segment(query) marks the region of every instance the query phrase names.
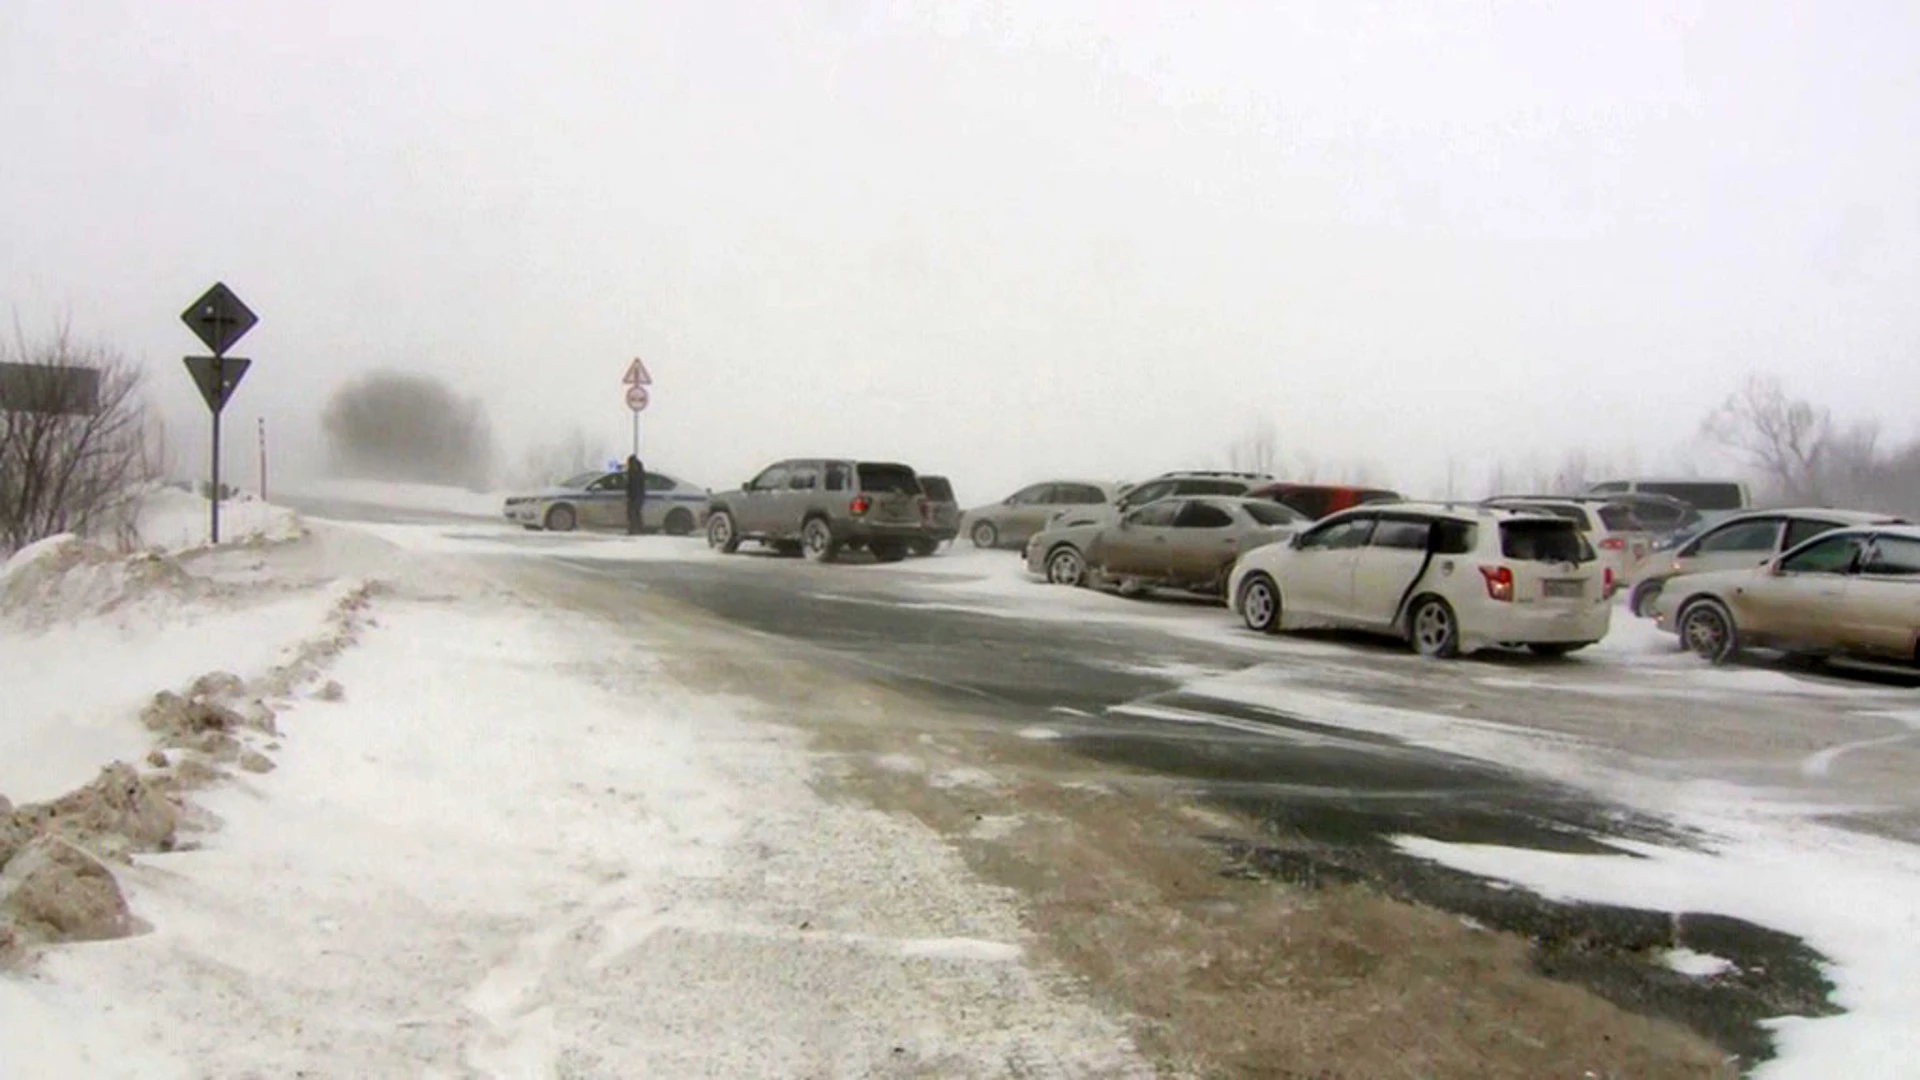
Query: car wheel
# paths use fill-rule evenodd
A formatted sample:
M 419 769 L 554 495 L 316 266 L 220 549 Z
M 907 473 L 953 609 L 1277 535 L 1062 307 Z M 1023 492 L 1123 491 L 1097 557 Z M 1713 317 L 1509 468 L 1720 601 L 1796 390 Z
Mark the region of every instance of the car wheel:
M 1629 598 L 1629 610 L 1635 617 L 1648 618 L 1653 616 L 1653 604 L 1658 598 L 1665 581 L 1658 578 L 1639 582 L 1634 586 Z
M 1733 658 L 1739 648 L 1738 633 L 1731 615 L 1720 602 L 1710 599 L 1702 599 L 1689 602 L 1681 611 L 1678 619 L 1679 635 L 1683 645 L 1705 660 L 1715 664 L 1722 664 Z
M 1562 657 L 1593 644 L 1593 642 L 1536 642 L 1527 644 L 1528 650 L 1537 656 L 1545 658 L 1555 658 Z
M 802 543 L 805 556 L 810 560 L 816 562 L 831 562 L 838 556 L 841 544 L 833 535 L 831 527 L 825 518 L 815 517 L 807 520 L 802 528 Z
M 563 504 L 550 508 L 544 519 L 544 527 L 549 531 L 566 532 L 574 530 L 577 524 L 576 512 L 570 507 Z
M 1086 583 L 1086 563 L 1076 548 L 1062 544 L 1050 553 L 1045 564 L 1047 581 L 1051 584 L 1076 587 Z
M 911 542 L 909 550 L 915 555 L 924 557 L 933 555 L 938 549 L 938 542 L 930 539 L 920 539 Z
M 999 542 L 999 535 L 996 527 L 991 521 L 982 521 L 975 524 L 970 531 L 970 539 L 976 548 L 989 549 L 997 547 Z
M 1450 605 L 1440 598 L 1428 596 L 1416 602 L 1409 617 L 1409 639 L 1414 650 L 1421 656 L 1433 658 L 1450 658 L 1459 654 L 1459 633 L 1456 615 Z
M 670 536 L 688 536 L 694 531 L 694 520 L 692 515 L 684 509 L 676 509 L 668 513 L 663 525 L 664 531 Z
M 717 510 L 710 515 L 707 526 L 707 540 L 710 547 L 724 554 L 732 554 L 738 550 L 740 539 L 736 531 L 734 521 L 730 513 L 724 510 Z
M 1264 574 L 1256 572 L 1242 586 L 1239 598 L 1239 607 L 1243 620 L 1249 629 L 1262 633 L 1277 633 L 1280 627 L 1281 599 L 1275 582 Z

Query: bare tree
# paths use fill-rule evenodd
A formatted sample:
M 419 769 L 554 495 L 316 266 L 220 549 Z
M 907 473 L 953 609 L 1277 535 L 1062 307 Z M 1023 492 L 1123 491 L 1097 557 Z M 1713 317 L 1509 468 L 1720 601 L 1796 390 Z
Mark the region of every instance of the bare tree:
M 1228 469 L 1272 475 L 1280 465 L 1279 437 L 1275 424 L 1269 419 L 1263 417 L 1251 423 L 1241 436 L 1232 442 L 1228 449 Z
M 136 489 L 156 478 L 159 460 L 142 391 L 143 372 L 105 346 L 79 344 L 64 329 L 43 343 L 30 344 L 17 328 L 11 346 L 0 345 L 0 361 L 19 366 L 10 372 L 22 400 L 0 403 L 0 549 L 11 550 L 62 531 L 113 536 L 124 544 L 132 539 Z M 44 388 L 74 385 L 74 377 L 88 371 L 91 401 L 50 404 Z
M 1826 496 L 1823 472 L 1834 429 L 1829 411 L 1803 399 L 1790 397 L 1777 376 L 1753 375 L 1703 422 L 1702 433 L 1739 455 L 1785 498 L 1798 502 L 1822 503 Z
M 591 437 L 584 428 L 576 427 L 566 436 L 554 442 L 535 445 L 527 450 L 514 477 L 515 482 L 531 487 L 549 484 L 560 479 L 605 466 L 612 457 L 605 442 Z
M 335 469 L 347 476 L 453 484 L 479 490 L 489 484 L 495 464 L 491 428 L 479 400 L 461 398 L 442 380 L 429 376 L 381 370 L 340 388 L 329 401 L 321 420 Z

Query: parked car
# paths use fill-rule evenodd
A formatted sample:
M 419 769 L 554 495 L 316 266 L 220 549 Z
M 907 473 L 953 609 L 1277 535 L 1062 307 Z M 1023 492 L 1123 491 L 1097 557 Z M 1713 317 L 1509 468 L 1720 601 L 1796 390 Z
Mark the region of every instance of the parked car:
M 1122 489 L 1111 502 L 1100 506 L 1075 507 L 1055 514 L 1048 524 L 1081 524 L 1115 520 L 1128 510 L 1173 496 L 1208 496 L 1243 497 L 1256 487 L 1275 482 L 1275 477 L 1261 473 L 1209 470 L 1183 470 L 1163 474 Z
M 1662 495 L 1681 500 L 1708 517 L 1723 516 L 1752 508 L 1752 499 L 1747 484 L 1738 480 L 1690 478 L 1665 478 L 1652 477 L 1608 480 L 1590 485 L 1584 494 L 1595 495 L 1611 495 L 1640 493 Z
M 959 535 L 961 513 L 950 481 L 945 476 L 920 474 L 921 489 L 929 503 L 929 521 L 932 527 L 931 541 L 916 541 L 910 544 L 910 552 L 920 555 L 931 555 L 941 543 L 949 542 Z
M 1078 508 L 1106 506 L 1119 493 L 1113 485 L 1081 480 L 1050 480 L 1028 485 L 999 502 L 967 510 L 961 521 L 961 530 L 978 548 L 1020 547 L 1059 512 Z
M 733 553 L 743 540 L 754 540 L 785 554 L 804 554 L 813 561 L 828 562 L 847 550 L 868 550 L 880 561 L 898 561 L 917 544 L 937 543 L 929 504 L 913 468 L 900 463 L 811 458 L 775 462 L 739 489 L 713 495 L 707 522 L 708 545 L 724 553 Z
M 1883 524 L 1842 528 L 1814 536 L 1760 566 L 1692 574 L 1672 581 L 1652 603 L 1657 626 L 1676 634 L 1685 648 L 1714 663 L 1727 662 L 1748 646 L 1920 668 L 1920 526 Z
M 1573 520 L 1530 510 L 1449 504 L 1405 503 L 1352 509 L 1329 516 L 1285 543 L 1261 548 L 1241 557 L 1229 580 L 1230 605 L 1250 629 L 1265 633 L 1320 627 L 1357 629 L 1402 637 L 1421 655 L 1445 658 L 1491 645 L 1525 646 L 1539 654 L 1557 656 L 1600 641 L 1610 628 L 1610 613 L 1598 556 Z
M 1655 551 L 1667 537 L 1698 530 L 1708 523 L 1698 510 L 1690 504 L 1672 497 L 1650 493 L 1624 493 L 1604 496 L 1582 496 L 1583 501 L 1601 497 L 1609 502 L 1626 505 L 1651 535 Z
M 1114 520 L 1050 527 L 1031 538 L 1025 551 L 1029 570 L 1056 585 L 1083 585 L 1099 576 L 1120 582 L 1127 591 L 1164 586 L 1224 597 L 1227 577 L 1235 560 L 1246 552 L 1283 539 L 1308 523 L 1297 511 L 1269 501 L 1222 497 L 1175 497 L 1131 509 Z
M 506 497 L 502 511 L 508 520 L 527 528 L 566 532 L 577 528 L 600 529 L 626 528 L 625 473 L 619 470 L 597 470 L 580 473 L 544 490 Z M 678 535 L 691 535 L 704 525 L 710 492 L 661 472 L 646 473 L 646 498 L 642 515 L 643 528 Z
M 1317 520 L 1336 512 L 1364 504 L 1403 501 L 1403 495 L 1388 489 L 1349 486 L 1281 482 L 1257 487 L 1248 492 L 1248 497 L 1269 499 L 1290 507 L 1310 519 Z
M 1530 496 L 1502 496 L 1485 501 L 1490 506 L 1525 510 L 1563 517 L 1576 523 L 1599 553 L 1602 561 L 1604 589 L 1609 597 L 1635 579 L 1646 560 L 1652 555 L 1653 537 L 1628 504 L 1602 497 Z
M 1654 600 L 1673 579 L 1688 575 L 1764 565 L 1783 552 L 1824 533 L 1850 526 L 1904 524 L 1904 519 L 1877 513 L 1816 508 L 1745 512 L 1712 524 L 1666 556 L 1657 556 L 1651 568 L 1634 584 L 1629 601 L 1630 610 L 1637 616 L 1650 617 Z

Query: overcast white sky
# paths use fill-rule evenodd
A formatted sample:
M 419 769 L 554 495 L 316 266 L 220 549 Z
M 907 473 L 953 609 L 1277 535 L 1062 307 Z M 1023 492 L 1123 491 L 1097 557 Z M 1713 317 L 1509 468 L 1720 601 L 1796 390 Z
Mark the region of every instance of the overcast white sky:
M 622 368 L 644 355 L 656 379 L 643 452 L 652 465 L 721 488 L 779 456 L 826 453 L 891 457 L 952 475 L 969 503 L 1051 474 L 1136 478 L 1173 467 L 1216 464 L 1254 418 L 1271 417 L 1287 451 L 1372 463 L 1380 478 L 1417 492 L 1439 485 L 1449 455 L 1477 476 L 1491 459 L 1582 447 L 1664 465 L 1747 370 L 1773 371 L 1845 414 L 1878 414 L 1903 435 L 1920 394 L 1920 4 L 1885 2 L 1315 4 L 722 2 L 491 4 L 341 0 L 318 5 L 11 0 L 0 13 L 0 303 L 33 334 L 63 321 L 151 366 L 157 398 L 196 435 L 206 420 L 178 358 L 199 348 L 176 315 L 213 280 L 229 283 L 263 319 L 237 352 L 257 362 L 227 414 L 236 426 L 266 417 L 290 472 L 332 387 L 378 365 L 438 372 L 487 402 L 507 455 L 581 424 L 623 449 Z

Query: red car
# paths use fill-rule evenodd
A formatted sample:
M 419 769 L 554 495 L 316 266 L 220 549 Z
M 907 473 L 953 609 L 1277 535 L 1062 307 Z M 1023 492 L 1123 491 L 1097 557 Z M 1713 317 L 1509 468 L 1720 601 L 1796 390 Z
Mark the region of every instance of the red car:
M 1393 490 L 1351 486 L 1280 482 L 1260 486 L 1247 492 L 1245 497 L 1265 499 L 1283 504 L 1308 517 L 1316 520 L 1336 512 L 1369 503 L 1404 501 L 1404 497 Z

